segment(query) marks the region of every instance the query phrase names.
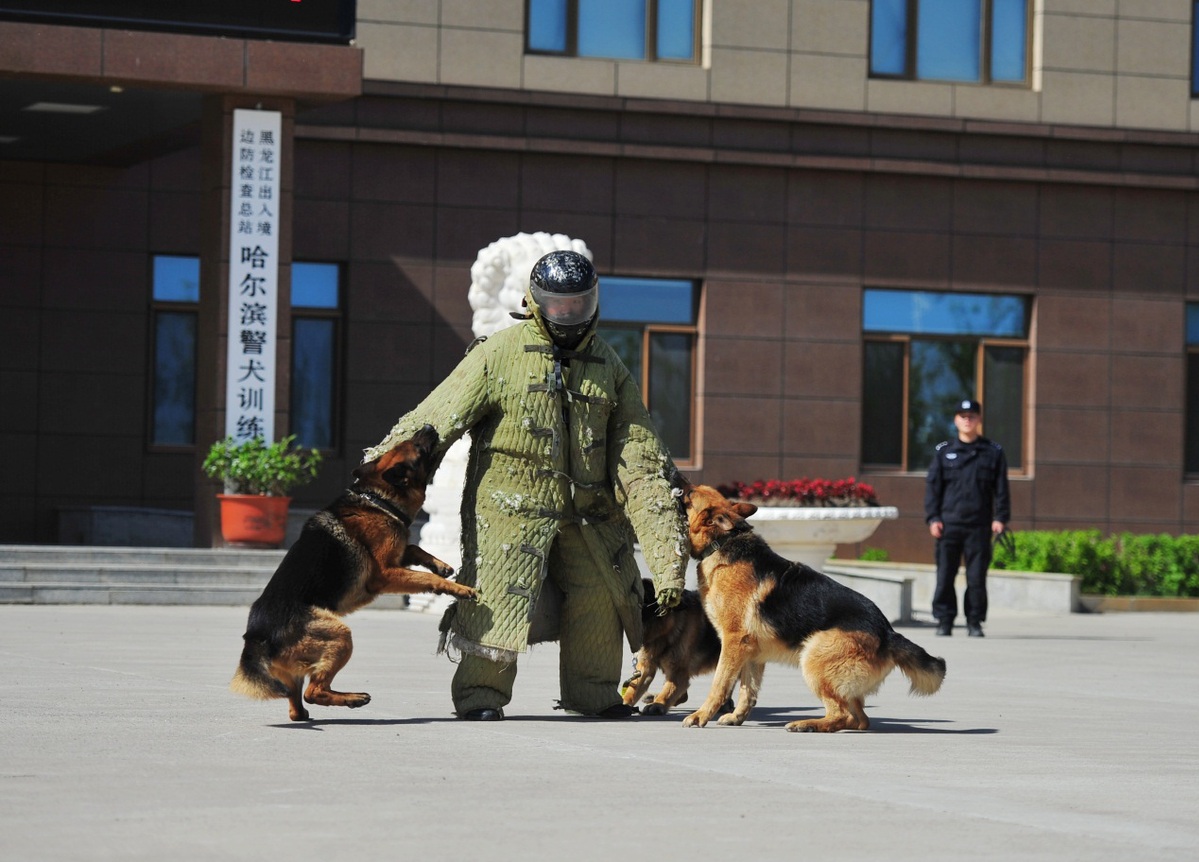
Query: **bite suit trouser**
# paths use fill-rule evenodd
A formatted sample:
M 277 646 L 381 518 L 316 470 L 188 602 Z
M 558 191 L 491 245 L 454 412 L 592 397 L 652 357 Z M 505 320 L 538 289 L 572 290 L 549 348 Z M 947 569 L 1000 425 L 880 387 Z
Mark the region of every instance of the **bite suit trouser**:
M 944 525 L 942 536 L 937 540 L 935 553 L 937 568 L 936 585 L 932 603 L 933 614 L 940 622 L 953 621 L 959 612 L 954 580 L 964 557 L 966 572 L 966 588 L 963 599 L 963 609 L 968 623 L 981 623 L 986 620 L 987 608 L 986 575 L 992 556 L 990 523 L 982 525 Z
M 560 623 L 560 657 L 559 668 L 561 703 L 563 708 L 585 714 L 594 714 L 622 701 L 618 690 L 622 670 L 624 633 L 605 578 L 611 575 L 598 569 L 580 533 L 588 526 L 567 525 L 562 527 L 551 548 L 548 563 L 548 576 L 563 593 Z M 453 677 L 451 692 L 457 714 L 480 708 L 500 708 L 510 703 L 517 670 L 516 663 L 498 663 L 480 656 L 464 653 Z

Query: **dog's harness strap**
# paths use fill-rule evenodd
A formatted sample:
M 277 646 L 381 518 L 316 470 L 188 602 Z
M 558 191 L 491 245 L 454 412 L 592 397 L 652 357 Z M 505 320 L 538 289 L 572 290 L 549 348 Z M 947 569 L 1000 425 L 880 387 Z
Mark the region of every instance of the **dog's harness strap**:
M 413 519 L 388 500 L 375 493 L 351 488 L 347 492 L 382 510 L 392 517 L 400 521 L 406 527 L 411 527 Z
M 712 541 L 696 555 L 696 559 L 702 562 L 722 548 L 729 541 L 740 534 L 747 532 L 751 532 L 754 528 L 749 524 L 744 521 L 727 534 Z

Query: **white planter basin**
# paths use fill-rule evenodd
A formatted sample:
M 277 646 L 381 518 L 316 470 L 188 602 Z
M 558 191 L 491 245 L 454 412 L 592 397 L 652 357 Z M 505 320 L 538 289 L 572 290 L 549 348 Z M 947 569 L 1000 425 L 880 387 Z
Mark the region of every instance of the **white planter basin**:
M 790 560 L 804 563 L 821 572 L 826 560 L 833 556 L 837 545 L 863 542 L 874 533 L 883 520 L 898 519 L 897 507 L 790 507 L 762 506 L 748 520 L 758 534 L 768 542 L 776 553 Z

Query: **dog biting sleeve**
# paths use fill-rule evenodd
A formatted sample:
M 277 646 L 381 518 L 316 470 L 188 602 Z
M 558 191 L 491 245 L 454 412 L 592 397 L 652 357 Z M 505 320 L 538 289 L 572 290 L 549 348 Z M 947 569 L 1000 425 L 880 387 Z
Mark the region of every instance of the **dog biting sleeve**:
M 369 461 L 380 456 L 401 441 L 409 439 L 424 425 L 433 425 L 440 437 L 436 457 L 437 464 L 450 447 L 484 417 L 492 405 L 489 396 L 489 374 L 490 368 L 488 342 L 484 342 L 468 353 L 453 371 L 415 408 L 400 418 L 382 441 L 366 451 L 364 460 Z

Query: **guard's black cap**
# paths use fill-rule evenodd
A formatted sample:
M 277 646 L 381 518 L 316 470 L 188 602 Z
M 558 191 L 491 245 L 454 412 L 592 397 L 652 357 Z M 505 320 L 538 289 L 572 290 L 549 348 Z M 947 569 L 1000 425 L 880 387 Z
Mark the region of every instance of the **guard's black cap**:
M 982 410 L 980 403 L 974 400 L 968 399 L 963 399 L 955 404 L 954 409 L 954 413 L 972 412 L 981 414 Z

